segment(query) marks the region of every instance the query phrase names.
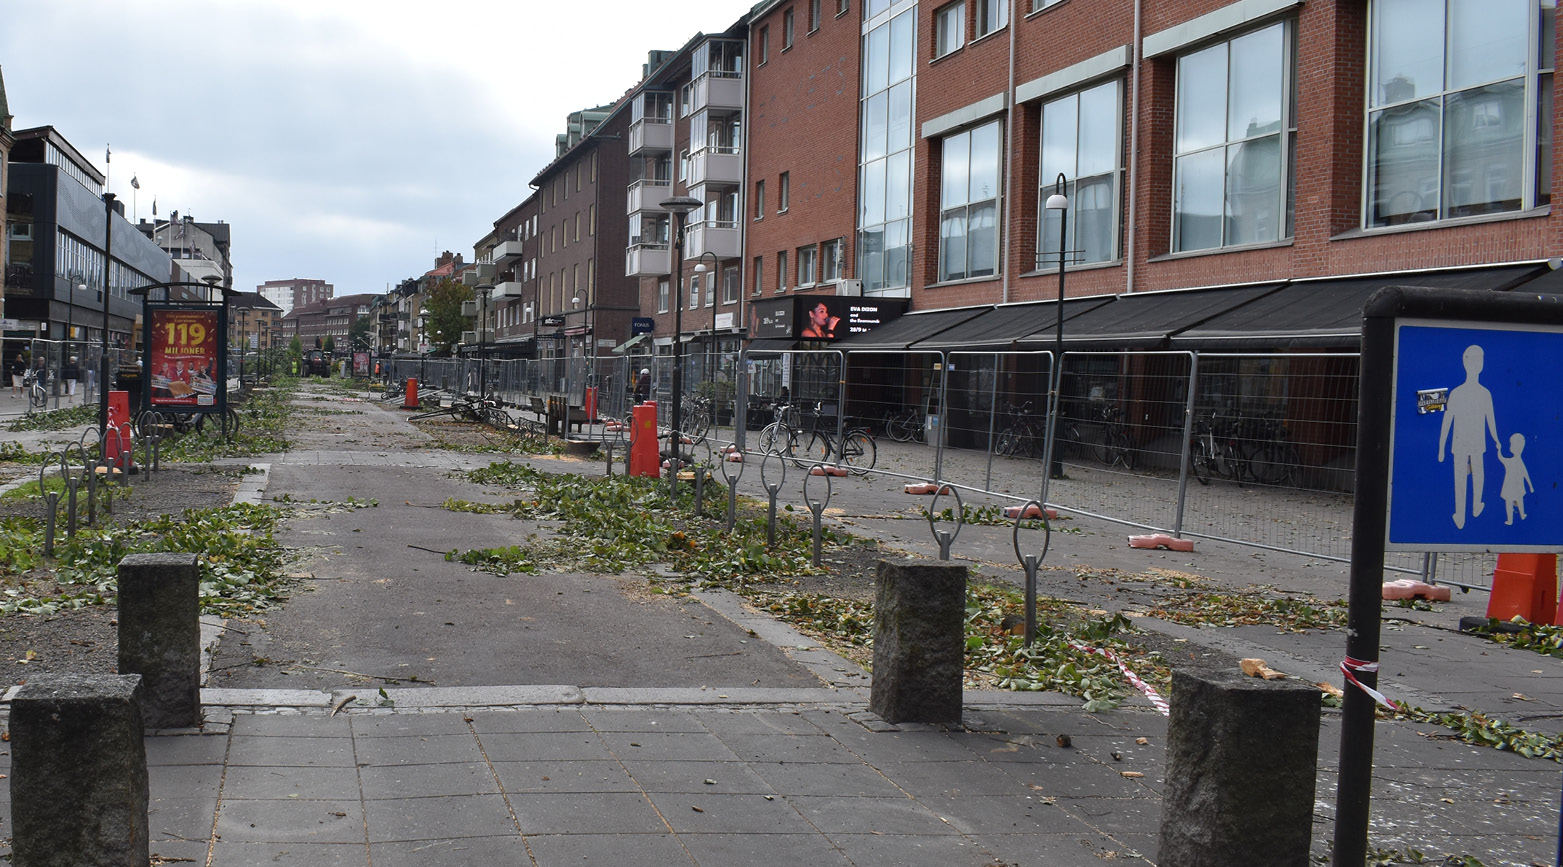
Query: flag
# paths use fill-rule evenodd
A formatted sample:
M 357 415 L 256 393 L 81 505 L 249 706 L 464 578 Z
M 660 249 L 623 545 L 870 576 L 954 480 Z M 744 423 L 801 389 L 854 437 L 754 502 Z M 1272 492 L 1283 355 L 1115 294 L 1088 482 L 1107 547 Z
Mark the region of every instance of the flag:
M 137 177 L 133 175 L 133 177 L 130 183 L 133 189 L 140 190 L 140 185 Z
M 111 160 L 111 149 L 106 145 L 105 162 L 107 165 Z
M 157 215 L 157 205 L 155 197 L 154 198 L 152 209 L 152 214 L 155 218 Z

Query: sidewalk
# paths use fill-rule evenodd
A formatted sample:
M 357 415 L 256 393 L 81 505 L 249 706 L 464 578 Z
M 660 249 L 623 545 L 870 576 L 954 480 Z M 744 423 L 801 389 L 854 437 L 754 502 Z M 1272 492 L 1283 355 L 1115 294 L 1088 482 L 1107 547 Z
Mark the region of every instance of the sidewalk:
M 221 867 L 267 864 L 464 865 L 1046 865 L 1154 864 L 1161 807 L 1165 720 L 1140 698 L 1111 713 L 1086 714 L 1076 697 L 968 690 L 963 727 L 891 726 L 869 713 L 864 672 L 723 593 L 706 593 L 688 607 L 710 623 L 703 640 L 764 646 L 723 661 L 725 677 L 643 689 L 562 678 L 530 684 L 402 688 L 206 689 L 206 727 L 150 736 L 152 852 Z M 278 634 L 311 610 L 347 645 L 377 640 L 343 609 L 383 579 L 430 582 L 445 574 L 406 560 L 406 520 L 429 522 L 428 533 L 465 542 L 471 534 L 531 532 L 479 517 L 388 501 L 385 490 L 418 500 L 445 496 L 433 482 L 459 466 L 488 463 L 489 457 L 354 444 L 358 429 L 406 427 L 399 414 L 365 402 L 362 415 L 333 416 L 329 445 L 272 457 L 267 475 L 247 477 L 242 495 L 256 500 L 310 484 L 328 498 L 379 496 L 382 507 L 303 528 L 344 553 L 321 560 L 314 591 L 268 617 Z M 1551 864 L 1557 838 L 1559 764 L 1461 744 L 1422 724 L 1377 724 L 1372 845 L 1476 856 L 1489 866 Z M 1434 614 L 1395 611 L 1384 632 L 1385 692 L 1430 708 L 1462 704 L 1534 729 L 1556 727 L 1563 713 L 1563 661 L 1501 648 L 1449 630 L 1462 614 L 1479 610 L 1486 597 L 1471 593 Z M 1054 537 L 1046 566 L 1086 563 L 1138 571 L 1158 567 L 1200 573 L 1232 587 L 1262 581 L 1334 597 L 1345 592 L 1341 565 L 1203 542 L 1195 555 L 1127 550 L 1121 526 L 1082 519 Z M 1338 633 L 1295 635 L 1262 628 L 1196 629 L 1141 619 L 1201 657 L 1258 656 L 1293 676 L 1336 682 L 1345 639 Z M 920 556 L 938 555 L 926 523 L 906 514 L 929 500 L 898 494 L 899 482 L 838 480 L 829 516 L 855 533 L 889 539 Z M 1008 527 L 966 527 L 955 553 L 990 577 L 1019 580 Z M 1322 852 L 1331 838 L 1339 717 L 1327 711 L 1320 740 L 1314 852 Z M 1134 607 L 1134 596 L 1105 579 L 1082 582 L 1069 570 L 1044 569 L 1042 592 L 1107 607 Z M 735 687 L 762 652 L 817 687 Z M 546 633 L 520 631 L 537 605 L 517 594 L 510 627 L 537 656 L 556 654 Z M 506 594 L 571 588 L 573 576 L 535 575 L 516 581 Z M 432 609 L 430 640 L 490 635 L 475 621 L 441 632 L 446 610 Z M 603 607 L 596 639 L 604 656 L 625 638 Z M 527 463 L 590 474 L 603 465 L 538 458 Z M 801 507 L 801 473 L 791 468 L 782 501 Z M 591 660 L 571 647 L 559 670 L 586 671 Z M 377 536 L 398 543 L 377 559 L 367 554 Z M 753 465 L 739 487 L 763 498 Z M 495 659 L 496 672 L 530 662 Z M 446 605 L 458 589 L 439 578 Z

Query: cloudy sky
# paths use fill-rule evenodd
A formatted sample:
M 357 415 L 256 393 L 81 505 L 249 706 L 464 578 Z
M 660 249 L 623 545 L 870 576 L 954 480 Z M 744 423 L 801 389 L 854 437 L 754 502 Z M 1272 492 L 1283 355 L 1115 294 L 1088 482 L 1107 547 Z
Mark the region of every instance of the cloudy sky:
M 596 0 L 560 4 L 541 0 L 166 0 L 0 0 L 0 68 L 16 129 L 51 125 L 110 177 L 109 188 L 143 219 L 173 211 L 232 224 L 235 289 L 252 290 L 265 280 L 310 277 L 332 282 L 338 295 L 376 291 L 429 270 L 441 249 L 471 257 L 471 245 L 527 194 L 527 182 L 554 157 L 554 141 L 571 111 L 614 101 L 638 80 L 648 49 L 677 49 L 698 32 L 719 32 L 736 23 L 752 4 L 746 0 L 676 0 L 666 3 Z

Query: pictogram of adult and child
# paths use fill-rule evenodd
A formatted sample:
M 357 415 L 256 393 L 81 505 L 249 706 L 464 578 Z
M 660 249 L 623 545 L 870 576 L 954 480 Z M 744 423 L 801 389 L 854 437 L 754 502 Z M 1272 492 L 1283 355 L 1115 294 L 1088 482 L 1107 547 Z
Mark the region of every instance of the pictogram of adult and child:
M 1505 473 L 1499 493 L 1505 502 L 1506 525 L 1512 525 L 1516 511 L 1522 521 L 1526 518 L 1524 500 L 1527 490 L 1532 493 L 1536 491 L 1522 458 L 1526 441 L 1523 434 L 1516 432 L 1509 436 L 1509 454 L 1505 455 L 1499 434 L 1491 392 L 1478 381 L 1484 365 L 1484 351 L 1478 344 L 1465 348 L 1462 359 L 1466 374 L 1465 382 L 1449 391 L 1439 438 L 1438 461 L 1444 463 L 1447 453 L 1453 458 L 1455 510 L 1452 517 L 1456 528 L 1464 529 L 1467 519 L 1467 479 L 1470 479 L 1470 518 L 1478 517 L 1484 512 L 1485 459 L 1489 434 Z

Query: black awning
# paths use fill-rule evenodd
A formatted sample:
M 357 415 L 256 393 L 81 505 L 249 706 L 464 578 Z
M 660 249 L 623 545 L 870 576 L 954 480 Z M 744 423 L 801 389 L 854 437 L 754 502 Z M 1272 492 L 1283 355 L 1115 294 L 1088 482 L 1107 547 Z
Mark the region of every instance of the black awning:
M 945 331 L 991 311 L 991 306 L 945 309 L 908 313 L 870 332 L 834 342 L 832 348 L 848 351 L 874 351 L 881 352 L 904 351 L 917 342 L 927 340 Z
M 1282 283 L 1260 285 L 1120 294 L 1114 303 L 1094 308 L 1075 318 L 1065 320 L 1064 341 L 1068 349 L 1096 348 L 1105 349 L 1147 349 L 1164 348 L 1169 335 L 1198 324 L 1219 314 L 1235 309 L 1279 288 Z M 1056 337 L 1052 329 L 1042 329 L 1022 341 L 1027 347 L 1048 348 L 1054 344 Z
M 1488 291 L 1512 284 L 1537 266 L 1522 265 L 1458 271 L 1410 274 L 1400 273 L 1351 278 L 1295 282 L 1241 307 L 1227 311 L 1172 336 L 1173 348 L 1250 351 L 1300 347 L 1351 350 L 1359 349 L 1363 305 L 1373 293 L 1386 286 L 1407 286 Z
M 1001 305 L 911 346 L 912 351 L 942 350 L 947 351 L 975 350 L 1004 351 L 1012 349 L 1015 343 L 1040 330 L 1054 326 L 1057 320 L 1057 300 Z M 1068 323 L 1094 309 L 1112 304 L 1115 296 L 1104 295 L 1068 299 L 1064 300 L 1064 321 L 1068 330 Z
M 759 338 L 748 341 L 745 347 L 745 352 L 774 352 L 796 349 L 797 341 L 793 339 L 767 338 Z
M 1543 263 L 1535 266 L 1530 274 L 1523 275 L 1523 280 L 1512 281 L 1506 289 L 1514 292 L 1552 295 L 1563 294 L 1563 267 L 1555 271 L 1550 264 Z

